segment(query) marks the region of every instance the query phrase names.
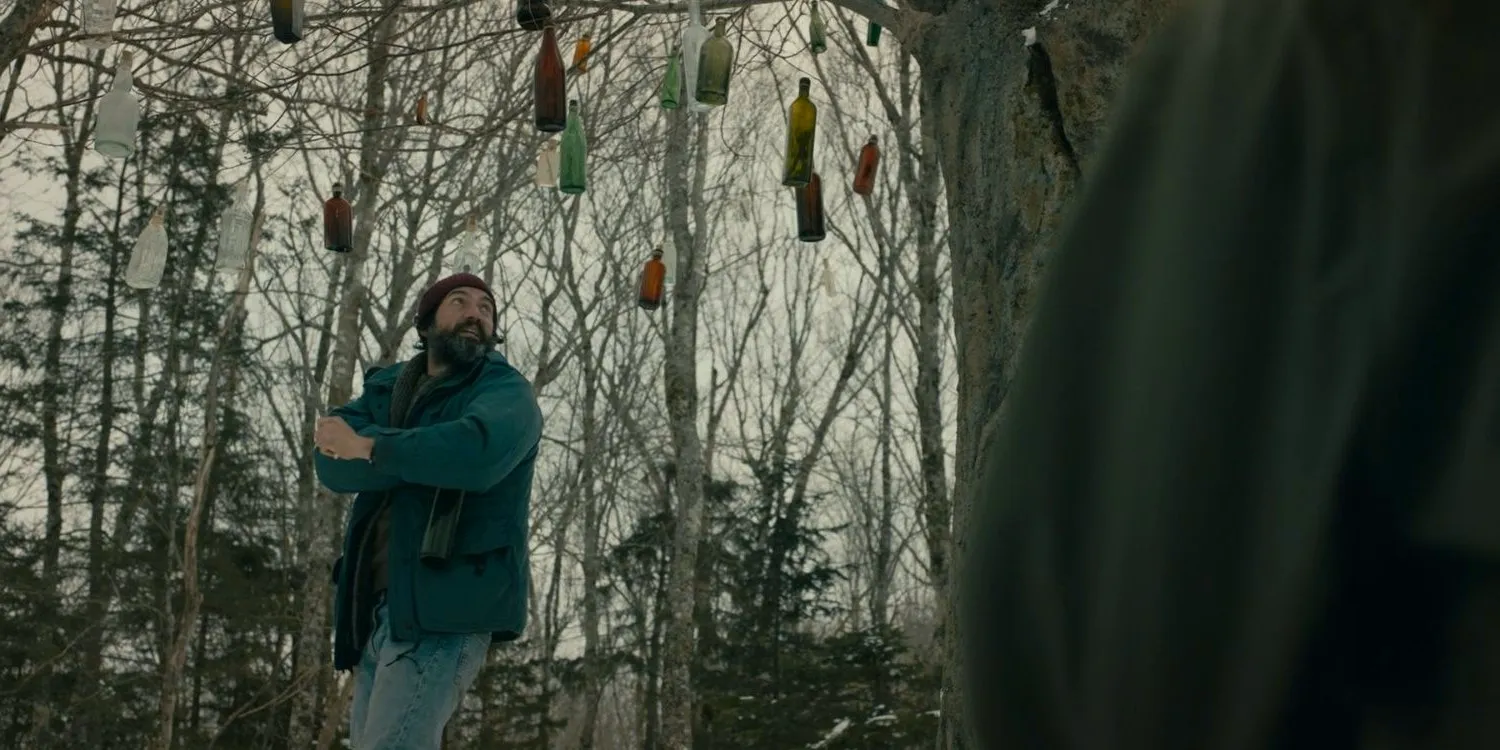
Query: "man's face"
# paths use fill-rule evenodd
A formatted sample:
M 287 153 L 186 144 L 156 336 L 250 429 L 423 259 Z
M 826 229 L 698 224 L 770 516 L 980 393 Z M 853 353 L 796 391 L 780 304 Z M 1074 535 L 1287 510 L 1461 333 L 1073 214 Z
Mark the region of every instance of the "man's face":
M 489 297 L 479 289 L 461 287 L 449 293 L 436 310 L 432 330 L 428 336 L 430 350 L 443 362 L 459 365 L 471 363 L 491 350 L 494 333 L 494 307 Z

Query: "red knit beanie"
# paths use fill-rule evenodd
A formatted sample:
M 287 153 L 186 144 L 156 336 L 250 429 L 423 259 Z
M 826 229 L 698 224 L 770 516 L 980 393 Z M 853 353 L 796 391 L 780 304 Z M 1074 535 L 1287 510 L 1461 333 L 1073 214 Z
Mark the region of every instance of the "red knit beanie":
M 489 298 L 496 311 L 492 317 L 492 329 L 498 329 L 498 310 L 492 290 L 482 279 L 475 275 L 467 273 L 457 273 L 437 281 L 424 292 L 416 308 L 415 322 L 419 329 L 427 318 L 435 313 L 436 309 L 451 292 L 460 288 L 474 288 L 483 291 Z

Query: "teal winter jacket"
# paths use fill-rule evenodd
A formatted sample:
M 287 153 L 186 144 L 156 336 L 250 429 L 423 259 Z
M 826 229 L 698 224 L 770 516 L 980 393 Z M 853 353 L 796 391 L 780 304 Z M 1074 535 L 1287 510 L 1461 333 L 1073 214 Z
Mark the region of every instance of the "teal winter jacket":
M 364 581 L 368 532 L 381 505 L 390 503 L 387 601 L 392 639 L 417 642 L 424 633 L 492 633 L 497 641 L 515 640 L 524 630 L 527 616 L 529 499 L 543 419 L 530 383 L 498 353 L 490 353 L 466 372 L 451 374 L 412 404 L 405 428 L 390 428 L 390 404 L 402 363 L 370 373 L 361 396 L 333 411 L 361 435 L 375 439 L 371 460 L 339 460 L 316 454 L 318 480 L 335 492 L 357 494 L 346 523 L 342 554 L 334 566 L 335 669 L 353 669 L 368 638 L 372 595 Z M 462 500 L 452 554 L 446 563 L 420 560 L 420 546 L 438 493 Z

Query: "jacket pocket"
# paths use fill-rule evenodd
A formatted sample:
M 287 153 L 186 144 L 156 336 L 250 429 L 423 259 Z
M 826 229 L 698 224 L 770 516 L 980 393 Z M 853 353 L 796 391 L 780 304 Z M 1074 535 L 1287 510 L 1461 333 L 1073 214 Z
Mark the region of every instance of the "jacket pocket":
M 514 554 L 514 531 L 503 524 L 489 523 L 460 529 L 451 558 L 443 563 L 418 562 L 415 567 L 416 612 L 418 624 L 424 630 L 449 633 L 472 633 L 502 631 L 516 627 L 513 622 L 516 610 L 525 611 L 524 589 L 516 585 L 520 555 Z

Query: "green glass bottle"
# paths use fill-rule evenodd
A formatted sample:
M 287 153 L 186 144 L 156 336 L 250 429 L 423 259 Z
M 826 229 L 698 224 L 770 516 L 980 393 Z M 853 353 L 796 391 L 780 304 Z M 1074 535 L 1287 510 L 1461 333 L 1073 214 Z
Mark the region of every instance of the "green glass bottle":
M 714 106 L 726 105 L 728 95 L 735 51 L 726 38 L 725 18 L 721 16 L 716 20 L 712 37 L 703 43 L 700 53 L 695 93 L 695 98 L 701 103 Z
M 809 25 L 808 32 L 811 52 L 816 55 L 825 52 L 827 48 L 825 24 L 819 10 L 817 0 L 810 0 Z
M 783 180 L 783 185 L 797 187 L 806 186 L 813 176 L 813 153 L 815 136 L 817 109 L 810 99 L 810 78 L 803 77 L 799 81 L 799 94 L 790 106 Z
M 660 88 L 660 103 L 662 108 L 669 110 L 677 109 L 680 105 L 681 81 L 681 47 L 674 47 L 668 63 L 665 75 Z
M 880 25 L 870 20 L 867 26 L 867 32 L 866 45 L 872 47 L 878 47 L 882 29 Z
M 561 138 L 561 144 L 559 189 L 562 193 L 576 195 L 586 191 L 586 143 L 577 100 L 569 100 L 566 125 Z

